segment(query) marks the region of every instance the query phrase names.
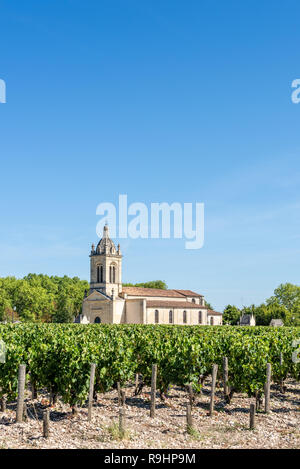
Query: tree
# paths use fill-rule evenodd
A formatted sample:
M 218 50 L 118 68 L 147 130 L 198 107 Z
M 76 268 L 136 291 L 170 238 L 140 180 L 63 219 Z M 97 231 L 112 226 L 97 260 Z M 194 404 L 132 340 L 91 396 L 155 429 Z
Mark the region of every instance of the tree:
M 29 274 L 22 279 L 17 279 L 13 277 L 0 278 L 0 321 L 5 320 L 11 320 L 13 313 L 15 319 L 19 317 L 20 320 L 26 322 L 51 322 L 54 320 L 57 322 L 72 322 L 74 317 L 81 313 L 81 309 L 85 291 L 89 288 L 88 282 L 80 280 L 78 277 L 70 278 L 66 276 L 62 277 L 51 277 L 41 274 Z M 15 306 L 16 312 L 12 313 Z
M 209 310 L 213 310 L 214 309 L 212 305 L 210 304 L 212 303 L 210 303 L 206 301 L 205 300 L 205 305 Z
M 300 325 L 300 286 L 294 285 L 290 283 L 286 283 L 284 284 L 280 284 L 279 287 L 274 290 L 274 295 L 267 300 L 267 305 L 273 305 L 276 311 L 279 307 L 279 306 L 283 307 L 287 310 L 289 314 L 287 320 L 292 325 Z
M 235 325 L 238 323 L 241 313 L 241 311 L 235 306 L 230 304 L 226 306 L 223 312 L 223 324 Z
M 136 287 L 151 288 L 162 289 L 166 289 L 168 288 L 166 283 L 164 281 L 160 280 L 153 280 L 155 281 L 150 281 L 146 282 L 133 284 L 134 283 L 124 283 L 123 286 L 128 287 Z

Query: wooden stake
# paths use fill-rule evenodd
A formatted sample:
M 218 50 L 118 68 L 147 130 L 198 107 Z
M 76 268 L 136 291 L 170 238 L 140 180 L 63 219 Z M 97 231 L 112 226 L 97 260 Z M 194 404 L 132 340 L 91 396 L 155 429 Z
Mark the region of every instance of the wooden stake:
M 255 411 L 256 413 L 255 406 L 256 408 L 255 404 L 251 403 L 250 406 L 250 429 L 253 430 L 255 429 Z
M 218 365 L 214 364 L 212 370 L 212 380 L 211 391 L 210 406 L 209 415 L 212 416 L 214 411 L 214 402 L 215 394 L 216 382 L 218 367 Z
M 265 394 L 265 412 L 268 413 L 270 412 L 270 394 L 271 376 L 271 364 L 267 362 L 266 373 Z
M 223 380 L 224 396 L 226 400 L 227 398 L 229 393 L 228 384 L 228 359 L 229 358 L 225 357 L 223 359 Z
M 187 429 L 187 433 L 191 433 L 191 432 L 193 429 L 193 421 L 191 411 L 192 408 L 190 404 L 188 402 L 186 411 Z
M 187 387 L 189 398 L 189 403 L 192 408 L 194 401 L 194 397 L 193 388 L 191 384 L 190 383 Z
M 120 408 L 119 413 L 119 432 L 120 438 L 123 438 L 125 433 L 125 410 L 122 408 Z
M 1 410 L 2 412 L 6 412 L 6 407 L 7 409 L 6 403 L 7 405 L 7 400 L 5 396 L 3 396 L 1 400 Z
M 90 375 L 89 393 L 88 410 L 88 421 L 91 422 L 92 418 L 92 410 L 93 402 L 94 388 L 95 374 L 96 364 L 94 363 L 91 364 Z
M 151 390 L 151 400 L 150 417 L 153 418 L 155 417 L 156 403 L 155 404 L 156 398 L 156 392 L 157 372 L 157 366 L 158 365 L 154 364 L 152 366 L 152 371 Z
M 282 378 L 280 381 L 280 392 L 283 393 L 285 392 L 284 385 L 284 381 Z M 283 354 L 284 353 L 280 352 L 280 367 L 284 366 L 283 365 Z
M 49 428 L 50 414 L 49 409 L 48 409 L 44 411 L 43 416 L 43 436 L 44 438 L 48 438 L 49 436 Z
M 16 422 L 20 424 L 23 420 L 24 395 L 25 389 L 26 366 L 27 365 L 23 364 L 22 363 L 19 367 L 18 378 L 18 394 L 17 401 Z
M 124 406 L 126 402 L 126 395 L 125 390 L 121 390 L 121 405 Z
M 32 400 L 37 399 L 37 392 L 36 388 L 34 384 L 31 384 Z
M 118 398 L 118 404 L 120 407 L 121 403 L 121 391 L 120 382 L 117 382 L 117 386 Z
M 139 385 L 139 375 L 137 372 L 135 375 L 135 393 L 137 392 Z

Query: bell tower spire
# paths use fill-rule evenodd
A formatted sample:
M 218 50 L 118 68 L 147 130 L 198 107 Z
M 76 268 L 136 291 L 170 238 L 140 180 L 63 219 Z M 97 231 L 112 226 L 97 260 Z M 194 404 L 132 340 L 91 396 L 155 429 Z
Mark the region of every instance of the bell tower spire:
M 122 291 L 122 257 L 119 245 L 117 250 L 114 243 L 110 238 L 108 225 L 106 224 L 103 229 L 103 236 L 96 248 L 93 244 L 90 255 L 90 266 L 91 270 L 90 275 L 90 292 L 96 290 L 100 291 L 109 297 L 116 296 Z

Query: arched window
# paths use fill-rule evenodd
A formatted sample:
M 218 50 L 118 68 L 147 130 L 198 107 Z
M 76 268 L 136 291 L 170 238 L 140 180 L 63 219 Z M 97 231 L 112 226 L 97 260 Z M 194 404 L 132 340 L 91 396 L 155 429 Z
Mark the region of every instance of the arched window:
M 187 312 L 185 311 L 183 311 L 183 323 L 186 324 L 187 322 Z
M 201 324 L 202 324 L 202 311 L 199 311 L 198 314 L 198 323 Z
M 155 310 L 155 322 L 156 324 L 159 323 L 159 311 L 157 310 Z
M 169 312 L 169 323 L 172 324 L 173 322 L 173 312 L 171 309 Z
M 116 279 L 116 269 L 114 265 L 111 265 L 110 268 L 110 283 L 115 283 Z
M 193 303 L 195 303 L 195 299 L 193 297 L 192 302 Z
M 97 283 L 103 283 L 103 266 L 101 265 L 102 266 L 97 266 Z
M 210 321 L 210 325 L 214 325 L 214 318 L 215 317 L 211 316 Z
M 94 323 L 98 324 L 101 323 L 101 318 L 97 316 L 94 321 Z

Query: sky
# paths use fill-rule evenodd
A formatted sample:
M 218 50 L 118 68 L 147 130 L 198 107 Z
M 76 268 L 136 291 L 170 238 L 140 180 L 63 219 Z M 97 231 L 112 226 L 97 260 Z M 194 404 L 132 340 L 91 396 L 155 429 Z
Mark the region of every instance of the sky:
M 300 4 L 296 1 L 234 0 L 151 0 L 0 0 L 0 78 L 6 82 L 8 102 L 0 104 L 0 276 L 23 276 L 31 272 L 53 275 L 66 275 L 89 279 L 89 254 L 91 244 L 97 242 L 96 226 L 99 219 L 95 209 L 102 201 L 117 204 L 119 194 L 128 194 L 128 203 L 141 202 L 148 206 L 154 202 L 205 203 L 205 244 L 199 250 L 187 250 L 183 239 L 121 239 L 124 283 L 163 279 L 170 288 L 191 289 L 202 294 L 220 312 L 228 303 L 240 306 L 264 302 L 281 282 L 299 283 L 300 239 L 300 160 L 300 105 L 292 102 L 292 81 L 300 78 L 299 27 Z

